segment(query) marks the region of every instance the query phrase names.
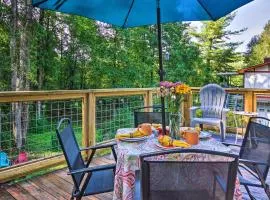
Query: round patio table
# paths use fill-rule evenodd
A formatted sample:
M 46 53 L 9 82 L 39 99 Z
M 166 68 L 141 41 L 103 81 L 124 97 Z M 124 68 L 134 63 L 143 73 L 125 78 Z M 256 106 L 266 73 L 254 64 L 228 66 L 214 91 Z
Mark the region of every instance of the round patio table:
M 153 134 L 146 139 L 142 141 L 134 142 L 129 142 L 117 141 L 117 159 L 114 188 L 113 200 L 133 200 L 135 197 L 135 171 L 140 170 L 140 160 L 139 158 L 140 154 L 161 151 L 164 149 L 160 147 L 156 137 Z M 195 149 L 209 150 L 228 153 L 233 153 L 230 148 L 226 146 L 212 138 L 201 140 L 198 145 L 194 145 L 190 148 Z M 238 179 L 236 179 L 236 184 L 235 189 L 234 200 L 238 200 L 242 199 L 242 194 L 240 190 L 240 184 Z M 197 160 L 215 160 L 214 155 L 208 155 L 206 159 L 206 157 L 200 157 L 200 154 L 196 154 L 188 157 Z M 133 130 L 130 127 L 125 129 L 118 129 L 117 133 L 118 132 L 129 132 Z M 186 160 L 186 158 L 182 158 Z
M 235 144 L 237 144 L 237 141 L 239 133 L 238 129 L 239 125 L 236 117 L 237 115 L 241 117 L 241 125 L 242 133 L 241 138 L 243 139 L 244 130 L 244 126 L 243 124 L 245 116 L 248 120 L 250 117 L 254 117 L 258 116 L 258 113 L 256 112 L 252 112 L 238 111 L 234 111 L 232 112 L 234 115 L 234 120 L 236 129 Z

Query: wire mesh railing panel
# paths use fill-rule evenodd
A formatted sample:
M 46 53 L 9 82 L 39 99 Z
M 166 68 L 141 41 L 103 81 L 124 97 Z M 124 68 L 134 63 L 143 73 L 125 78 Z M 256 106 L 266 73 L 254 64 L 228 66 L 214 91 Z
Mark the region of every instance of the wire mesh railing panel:
M 199 93 L 192 93 L 192 106 L 200 106 L 201 105 L 200 100 L 200 98 Z
M 242 94 L 227 94 L 225 104 L 225 108 L 230 109 L 230 110 L 227 114 L 227 127 L 235 127 L 241 125 L 241 127 L 244 126 L 246 126 L 246 123 L 242 116 L 234 114 L 234 111 L 244 111 L 244 95 Z
M 50 157 L 62 153 L 56 135 L 56 128 L 60 119 L 65 117 L 71 119 L 76 136 L 80 145 L 81 144 L 82 130 L 82 102 L 80 98 L 75 100 L 63 100 L 59 101 L 55 100 L 51 101 L 40 101 L 24 102 L 2 103 L 0 105 L 0 145 L 1 159 L 6 161 L 1 167 L 5 167 L 36 159 Z M 0 164 L 5 162 L 3 160 Z
M 161 105 L 161 98 L 160 97 L 157 93 L 153 93 L 152 98 L 153 105 Z
M 268 95 L 258 95 L 256 96 L 257 102 L 256 101 L 257 105 L 257 109 L 258 115 L 263 117 L 270 118 L 270 94 Z
M 142 95 L 137 95 L 133 96 L 125 97 L 127 96 L 107 97 L 98 97 L 96 101 L 96 142 L 100 142 L 115 138 L 115 134 L 117 129 L 121 128 L 130 127 L 134 127 L 134 119 L 133 112 L 134 108 L 140 107 L 144 107 L 144 100 Z

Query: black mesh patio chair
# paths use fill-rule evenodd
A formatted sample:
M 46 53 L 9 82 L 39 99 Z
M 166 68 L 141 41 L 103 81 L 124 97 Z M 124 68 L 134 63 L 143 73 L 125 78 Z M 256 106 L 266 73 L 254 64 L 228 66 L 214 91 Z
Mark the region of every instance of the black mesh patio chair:
M 242 145 L 228 144 L 227 142 L 226 145 L 238 146 L 240 147 L 239 160 L 239 166 L 238 175 L 241 183 L 245 188 L 247 190 L 248 194 L 251 199 L 255 199 L 251 193 L 249 187 L 259 187 L 264 189 L 269 199 L 270 199 L 270 191 L 269 186 L 266 182 L 267 175 L 269 171 L 270 163 L 270 119 L 265 118 L 261 117 L 251 117 L 249 120 L 244 138 Z M 252 178 L 252 179 L 245 177 L 249 174 Z M 246 173 L 244 177 L 244 172 Z
M 141 172 L 140 176 L 141 182 L 141 188 L 136 191 L 135 197 L 141 196 L 141 199 L 146 200 L 162 200 L 166 199 L 175 200 L 212 200 L 216 199 L 223 200 L 232 200 L 234 195 L 235 182 L 237 173 L 238 159 L 238 155 L 202 150 L 191 149 L 177 150 L 141 155 Z M 202 157 L 209 155 L 214 157 L 216 161 L 200 161 L 196 160 L 196 156 L 190 154 L 203 154 Z M 179 153 L 182 157 L 185 153 L 192 161 L 187 159 L 182 161 L 175 159 Z M 175 158 L 166 160 L 167 159 L 159 160 L 155 159 L 156 155 L 165 158 L 167 153 L 168 158 Z M 141 195 L 137 195 L 137 191 L 141 191 Z
M 162 120 L 161 105 L 156 105 L 152 106 L 135 108 L 134 111 L 134 125 L 136 128 L 139 124 L 146 123 L 151 123 L 162 124 Z M 165 124 L 168 125 L 169 125 L 169 113 L 167 112 L 165 112 Z
M 102 166 L 89 167 L 96 150 L 104 148 L 111 148 L 115 161 L 117 160 L 116 154 L 114 148 L 115 143 L 110 143 L 88 147 L 86 148 L 80 149 L 75 137 L 73 129 L 70 120 L 66 118 L 60 120 L 56 131 L 59 142 L 64 154 L 69 170 L 68 174 L 72 176 L 72 179 L 74 183 L 71 199 L 80 199 L 84 196 L 113 191 L 114 187 L 115 164 L 102 165 Z M 81 152 L 91 150 L 91 153 L 87 162 L 85 163 L 82 156 Z

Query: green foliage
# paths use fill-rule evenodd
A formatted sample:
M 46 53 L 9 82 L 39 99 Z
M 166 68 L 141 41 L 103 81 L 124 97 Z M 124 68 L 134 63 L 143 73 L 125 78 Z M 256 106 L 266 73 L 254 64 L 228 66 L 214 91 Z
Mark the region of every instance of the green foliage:
M 77 16 L 60 14 L 50 11 L 39 10 L 33 12 L 33 18 L 31 22 L 31 40 L 29 40 L 30 66 L 27 77 L 30 82 L 30 90 L 106 88 L 141 87 L 155 87 L 159 81 L 158 68 L 158 55 L 156 26 L 143 27 L 124 29 L 101 24 L 89 19 Z M 227 29 L 235 15 L 230 15 L 215 22 L 204 22 L 201 32 L 190 34 L 190 25 L 186 23 L 163 24 L 163 50 L 170 53 L 170 58 L 167 62 L 164 58 L 164 67 L 166 71 L 166 79 L 172 81 L 182 81 L 193 86 L 200 86 L 209 82 L 218 81 L 214 73 L 222 71 L 229 71 L 235 68 L 232 63 L 238 62 L 242 58 L 235 50 L 239 43 L 230 42 L 228 38 L 233 35 L 239 34 L 244 30 L 232 31 Z M 1 66 L 0 71 L 0 90 L 6 90 L 10 88 L 11 78 L 11 61 L 9 57 L 10 51 L 9 46 L 11 25 L 8 17 L 0 20 L 0 62 Z M 0 9 L 7 17 L 11 12 L 10 6 L 2 3 Z M 29 20 L 23 17 L 18 20 Z
M 11 77 L 10 66 L 10 59 L 9 52 L 10 54 L 9 43 L 9 32 L 8 27 L 6 21 L 2 18 L 0 16 L 0 91 L 7 90 L 11 89 L 10 88 L 10 81 Z M 0 11 L 4 13 L 5 11 L 6 13 L 6 8 L 0 3 Z
M 270 56 L 270 21 L 268 21 L 268 22 L 265 26 L 263 31 L 260 36 L 254 36 L 251 40 L 248 45 L 248 50 L 246 60 L 248 65 L 250 66 L 258 64 L 263 62 L 264 58 Z
M 242 43 L 238 42 L 232 42 L 229 37 L 241 34 L 245 29 L 238 30 L 234 31 L 228 30 L 227 28 L 235 17 L 235 13 L 222 18 L 216 21 L 208 22 L 204 22 L 202 28 L 201 32 L 193 32 L 192 34 L 196 37 L 198 41 L 197 43 L 200 48 L 201 52 L 201 56 L 204 62 L 199 64 L 201 69 L 203 67 L 204 71 L 202 72 L 202 76 L 205 77 L 205 82 L 207 83 L 214 82 L 218 82 L 218 79 L 215 73 L 219 72 L 234 71 L 236 68 L 234 63 L 241 62 L 242 58 L 241 54 L 235 51 L 237 47 Z
M 200 63 L 202 63 L 202 60 L 200 56 L 200 51 L 198 47 L 195 43 L 191 41 L 191 37 L 188 33 L 189 24 L 175 23 L 177 24 L 170 24 L 164 25 L 164 39 L 168 45 L 165 46 L 170 53 L 170 57 L 169 61 L 165 62 L 165 67 L 167 70 L 167 74 L 166 79 L 175 82 L 180 80 L 190 85 L 194 86 L 198 86 L 203 84 L 200 78 Z M 195 76 L 198 79 L 194 79 Z
M 125 106 L 126 107 L 116 109 L 114 114 L 109 117 L 108 119 L 102 118 L 102 122 L 98 125 L 96 133 L 96 141 L 98 142 L 107 141 L 105 140 L 113 139 L 118 128 L 121 127 L 133 127 L 133 122 L 132 120 L 132 124 L 130 124 L 131 120 L 132 115 L 133 117 L 133 112 L 130 108 Z

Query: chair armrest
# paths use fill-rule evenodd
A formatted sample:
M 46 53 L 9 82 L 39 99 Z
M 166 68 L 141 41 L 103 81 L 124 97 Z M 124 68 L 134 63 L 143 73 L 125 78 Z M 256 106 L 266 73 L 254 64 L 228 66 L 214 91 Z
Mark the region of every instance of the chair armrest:
M 251 160 L 241 159 L 239 159 L 239 163 L 247 164 L 258 165 L 265 165 L 269 167 L 270 167 L 268 164 L 269 163 L 255 161 Z
M 111 164 L 109 165 L 105 165 L 93 167 L 90 167 L 76 170 L 72 170 L 66 174 L 71 175 L 81 173 L 88 173 L 92 172 L 105 170 L 110 169 L 115 169 L 116 165 L 115 164 Z
M 196 116 L 196 110 L 200 109 L 200 107 L 192 106 L 194 107 L 190 107 L 190 114 L 191 126 L 194 126 L 194 124 L 192 124 L 193 117 L 194 119 Z
M 80 151 L 92 150 L 96 149 L 94 150 L 98 149 L 107 148 L 111 147 L 111 148 L 116 145 L 116 143 L 114 140 L 113 142 L 102 144 L 88 147 L 82 148 L 81 147 Z
M 240 147 L 241 149 L 241 145 L 237 144 L 230 143 L 222 142 L 222 144 L 224 144 L 226 146 L 233 146 Z
M 191 109 L 189 110 L 194 111 L 200 109 L 200 107 L 194 106 L 193 106 L 189 108 Z

